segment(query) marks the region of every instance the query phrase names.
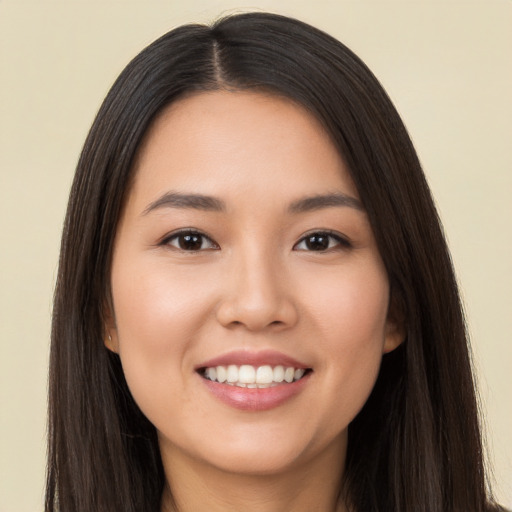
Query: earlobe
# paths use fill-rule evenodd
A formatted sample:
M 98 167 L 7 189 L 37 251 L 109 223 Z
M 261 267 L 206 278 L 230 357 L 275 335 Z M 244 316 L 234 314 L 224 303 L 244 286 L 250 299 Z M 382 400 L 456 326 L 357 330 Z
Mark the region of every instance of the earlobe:
M 113 352 L 117 354 L 118 350 L 117 336 L 114 332 L 114 336 L 113 337 L 107 329 L 106 332 L 104 342 L 105 347 Z
M 404 342 L 406 333 L 405 332 L 405 327 L 403 323 L 396 323 L 392 321 L 388 320 L 386 327 L 386 332 L 383 349 L 383 353 L 388 353 L 394 350 Z
M 104 344 L 106 348 L 113 352 L 117 354 L 119 351 L 116 323 L 112 312 L 113 310 L 110 304 L 106 303 L 104 306 Z
M 384 339 L 383 353 L 388 353 L 394 350 L 405 341 L 407 329 L 406 328 L 406 319 L 404 311 L 405 307 L 397 294 L 392 294 L 390 302 L 386 324 L 385 341 Z

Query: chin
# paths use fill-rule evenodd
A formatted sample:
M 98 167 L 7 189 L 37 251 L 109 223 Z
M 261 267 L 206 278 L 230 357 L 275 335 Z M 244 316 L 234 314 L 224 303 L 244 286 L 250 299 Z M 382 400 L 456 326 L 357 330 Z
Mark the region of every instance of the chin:
M 281 450 L 262 450 L 260 446 L 259 448 L 253 450 L 239 451 L 229 451 L 229 453 L 225 453 L 221 460 L 210 461 L 210 464 L 219 470 L 228 473 L 234 473 L 238 475 L 251 477 L 258 476 L 273 476 L 286 473 L 293 470 L 296 466 L 300 465 L 301 454 L 296 452 L 284 452 Z
M 309 432 L 302 427 L 287 425 L 287 428 L 272 428 L 268 423 L 264 428 L 257 422 L 249 428 L 225 429 L 223 433 L 216 431 L 189 441 L 186 445 L 190 447 L 188 454 L 180 450 L 182 455 L 193 458 L 200 465 L 204 464 L 215 470 L 230 474 L 236 474 L 242 476 L 272 476 L 283 475 L 305 466 L 313 466 L 315 460 L 334 458 L 339 461 L 343 458 L 346 444 L 346 430 L 337 435 L 324 437 L 316 432 Z

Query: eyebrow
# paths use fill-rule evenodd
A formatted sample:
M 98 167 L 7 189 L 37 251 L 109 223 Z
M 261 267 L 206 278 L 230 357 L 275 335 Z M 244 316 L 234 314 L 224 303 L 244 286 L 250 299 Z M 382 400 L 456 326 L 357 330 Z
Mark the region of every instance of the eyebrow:
M 293 202 L 288 209 L 292 213 L 302 213 L 326 208 L 333 207 L 349 207 L 357 210 L 364 211 L 364 208 L 361 202 L 355 198 L 339 192 L 334 193 L 319 195 L 303 198 Z
M 215 197 L 199 194 L 192 194 L 176 192 L 168 192 L 149 204 L 141 215 L 146 215 L 155 210 L 162 208 L 193 209 L 198 210 L 216 212 L 221 212 L 226 211 L 226 204 L 222 200 Z M 333 207 L 349 207 L 357 210 L 364 211 L 364 207 L 358 199 L 339 192 L 311 196 L 299 199 L 291 203 L 288 209 L 289 213 L 303 213 Z
M 168 208 L 191 209 L 206 211 L 220 212 L 226 210 L 225 203 L 221 200 L 214 197 L 198 194 L 187 194 L 176 192 L 168 192 L 163 195 L 148 205 L 148 207 L 143 211 L 142 215 L 146 215 L 155 210 L 166 207 Z

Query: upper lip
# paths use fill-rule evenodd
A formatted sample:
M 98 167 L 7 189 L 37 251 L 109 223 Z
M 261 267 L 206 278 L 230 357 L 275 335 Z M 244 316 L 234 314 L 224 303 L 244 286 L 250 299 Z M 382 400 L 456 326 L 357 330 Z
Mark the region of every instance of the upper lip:
M 276 366 L 281 365 L 285 367 L 293 367 L 297 369 L 301 368 L 306 369 L 311 367 L 292 357 L 273 350 L 252 351 L 242 350 L 236 350 L 215 357 L 199 364 L 194 368 L 197 370 L 210 367 L 236 365 L 249 365 L 257 367 L 265 365 Z

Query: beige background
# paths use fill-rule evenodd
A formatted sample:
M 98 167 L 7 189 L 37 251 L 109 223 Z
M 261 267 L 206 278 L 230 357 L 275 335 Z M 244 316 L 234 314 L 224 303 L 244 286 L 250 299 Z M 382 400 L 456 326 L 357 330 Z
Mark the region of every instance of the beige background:
M 259 8 L 292 15 L 321 27 L 346 43 L 365 60 L 385 85 L 407 124 L 436 197 L 446 229 L 464 295 L 473 341 L 489 440 L 489 457 L 495 466 L 496 494 L 505 505 L 512 507 L 512 257 L 512 143 L 512 0 L 371 1 L 311 0 L 263 1 L 193 0 L 181 1 L 48 1 L 0 0 L 0 301 L 0 401 L 0 512 L 29 512 L 41 510 L 44 480 L 46 381 L 51 302 L 57 263 L 60 230 L 72 175 L 83 140 L 102 99 L 117 74 L 137 51 L 167 30 L 183 22 L 211 20 L 223 12 L 244 8 Z

